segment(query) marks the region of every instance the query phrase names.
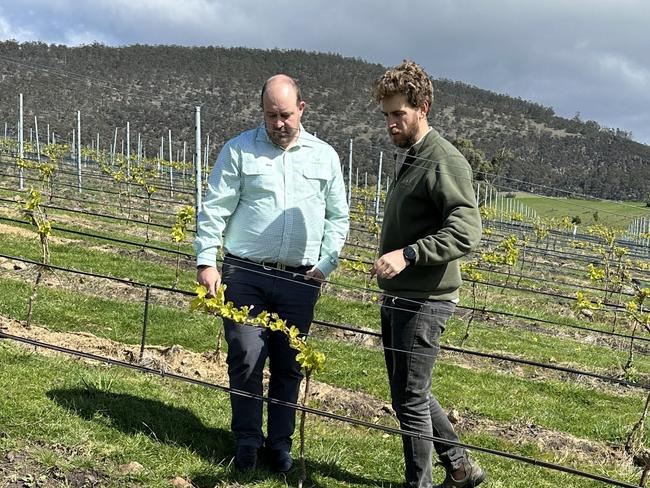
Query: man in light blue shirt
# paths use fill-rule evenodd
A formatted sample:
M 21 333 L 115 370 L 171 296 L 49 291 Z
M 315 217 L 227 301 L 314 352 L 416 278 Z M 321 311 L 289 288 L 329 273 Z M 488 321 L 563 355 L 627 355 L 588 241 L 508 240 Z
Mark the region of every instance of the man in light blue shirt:
M 285 75 L 276 75 L 267 80 L 262 90 L 263 124 L 228 141 L 221 151 L 208 181 L 208 190 L 198 217 L 197 236 L 194 245 L 197 255 L 197 279 L 213 296 L 222 279 L 226 286 L 226 299 L 233 301 L 236 306 L 253 305 L 255 312 L 275 312 L 290 325 L 296 325 L 303 335 L 308 333 L 322 281 L 336 268 L 348 229 L 348 209 L 339 158 L 332 147 L 305 131 L 300 122 L 305 106 L 297 82 Z M 230 386 L 235 389 L 261 395 L 264 363 L 269 359 L 269 397 L 287 402 L 296 403 L 302 374 L 284 334 L 224 320 L 225 337 L 228 344 L 228 367 Z M 295 429 L 295 409 L 268 404 L 267 434 L 265 439 L 262 429 L 262 401 L 231 394 L 232 428 L 236 444 L 235 467 L 242 472 L 256 468 L 258 449 L 265 445 L 271 468 L 279 473 L 291 469 L 291 437 Z M 225 256 L 221 275 L 215 265 L 218 248 L 223 248 Z

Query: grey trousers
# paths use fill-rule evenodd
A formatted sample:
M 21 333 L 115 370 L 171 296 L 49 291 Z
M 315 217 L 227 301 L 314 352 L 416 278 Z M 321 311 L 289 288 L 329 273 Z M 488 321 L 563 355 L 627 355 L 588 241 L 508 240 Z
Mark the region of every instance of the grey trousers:
M 431 394 L 432 374 L 439 348 L 439 340 L 447 321 L 455 311 L 455 303 L 447 301 L 428 301 L 385 297 L 381 309 L 382 336 L 393 407 L 403 430 L 447 439 L 458 442 L 458 437 L 438 401 Z M 465 455 L 464 449 L 440 443 L 435 443 L 403 435 L 406 487 L 430 488 L 432 484 L 432 453 L 434 447 L 442 463 L 449 469 L 459 468 Z

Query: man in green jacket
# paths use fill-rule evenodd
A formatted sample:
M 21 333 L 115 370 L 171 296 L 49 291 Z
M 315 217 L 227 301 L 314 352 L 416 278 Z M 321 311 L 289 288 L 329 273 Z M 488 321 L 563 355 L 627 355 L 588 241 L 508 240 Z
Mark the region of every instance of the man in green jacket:
M 472 184 L 472 171 L 468 162 L 457 149 L 429 125 L 427 117 L 433 101 L 432 81 L 423 69 L 412 61 L 405 62 L 385 72 L 377 81 L 374 88 L 374 96 L 385 118 L 389 135 L 399 149 L 396 159 L 396 176 L 388 192 L 380 241 L 379 256 L 371 271 L 377 276 L 379 286 L 385 291 L 381 312 L 382 337 L 393 405 L 402 429 L 413 433 L 460 442 L 439 402 L 431 395 L 431 377 L 439 347 L 439 339 L 456 306 L 461 279 L 459 259 L 477 246 L 481 236 L 481 220 Z M 419 439 L 416 435 L 403 435 L 406 487 L 432 488 L 432 450 L 434 446 L 447 474 L 439 488 L 476 487 L 485 479 L 485 473 L 462 447 Z

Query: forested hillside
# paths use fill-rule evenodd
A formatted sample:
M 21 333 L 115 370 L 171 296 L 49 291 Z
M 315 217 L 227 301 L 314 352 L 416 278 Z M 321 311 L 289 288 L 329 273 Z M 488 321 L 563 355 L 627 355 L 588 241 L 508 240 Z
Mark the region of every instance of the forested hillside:
M 371 83 L 385 67 L 338 55 L 293 51 L 208 47 L 152 46 L 139 45 L 115 48 L 98 45 L 71 47 L 7 41 L 0 44 L 0 124 L 7 122 L 9 134 L 15 133 L 19 93 L 25 94 L 25 128 L 34 127 L 33 117 L 38 115 L 40 134 L 47 123 L 63 139 L 70 140 L 77 110 L 82 111 L 84 144 L 99 135 L 101 147 L 107 147 L 117 126 L 120 140 L 128 120 L 133 134 L 141 133 L 149 154 L 157 154 L 161 139 L 171 130 L 175 141 L 187 141 L 191 146 L 194 136 L 194 106 L 202 106 L 203 133 L 210 135 L 212 158 L 224 140 L 260 121 L 259 92 L 262 82 L 273 73 L 285 72 L 299 79 L 308 107 L 303 124 L 336 147 L 342 158 L 347 158 L 349 138 L 355 138 L 355 162 L 362 170 L 375 171 L 380 148 L 390 149 L 381 116 L 370 96 Z M 547 194 L 559 194 L 554 188 L 606 198 L 650 200 L 650 147 L 634 142 L 626 131 L 600 127 L 596 122 L 557 117 L 551 108 L 448 80 L 434 80 L 436 95 L 431 123 L 450 139 L 467 139 L 489 159 L 498 154 L 511 154 L 486 177 L 505 189 L 522 189 Z

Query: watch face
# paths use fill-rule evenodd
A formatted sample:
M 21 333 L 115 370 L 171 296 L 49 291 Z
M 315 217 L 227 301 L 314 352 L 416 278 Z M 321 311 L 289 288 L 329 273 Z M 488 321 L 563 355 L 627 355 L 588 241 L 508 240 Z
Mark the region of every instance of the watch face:
M 408 246 L 404 248 L 403 253 L 405 259 L 411 262 L 415 261 L 416 255 L 415 251 L 412 247 Z

